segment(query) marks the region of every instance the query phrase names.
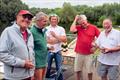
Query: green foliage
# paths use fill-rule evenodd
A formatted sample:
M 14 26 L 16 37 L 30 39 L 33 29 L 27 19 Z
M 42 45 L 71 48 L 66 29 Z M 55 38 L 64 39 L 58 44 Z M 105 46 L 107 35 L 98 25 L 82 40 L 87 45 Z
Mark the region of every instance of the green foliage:
M 10 25 L 10 22 L 14 21 L 16 12 L 21 9 L 28 9 L 35 15 L 37 12 L 42 11 L 46 13 L 46 14 L 55 13 L 60 16 L 60 21 L 59 25 L 64 27 L 65 28 L 67 33 L 69 33 L 69 29 L 73 21 L 76 14 L 85 14 L 87 17 L 89 22 L 96 25 L 96 26 L 101 27 L 102 27 L 102 22 L 104 18 L 108 17 L 112 18 L 113 22 L 113 26 L 117 26 L 120 25 L 120 4 L 118 3 L 108 4 L 104 4 L 101 6 L 96 6 L 92 7 L 85 5 L 81 5 L 73 6 L 72 7 L 70 3 L 64 3 L 62 8 L 49 9 L 47 8 L 34 8 L 34 7 L 29 9 L 27 5 L 23 4 L 20 0 L 0 0 L 0 33 L 9 23 Z
M 60 13 L 61 21 L 61 25 L 65 28 L 68 33 L 69 29 L 69 28 L 73 21 L 75 16 L 77 13 L 77 11 L 72 7 L 70 3 L 65 3 L 64 2 L 63 7 L 61 10 L 61 15 Z
M 104 15 L 100 17 L 97 23 L 98 26 L 101 27 L 102 27 L 102 23 L 105 18 L 108 18 Z
M 4 28 L 12 24 L 10 23 L 15 20 L 15 16 L 18 11 L 22 9 L 28 9 L 28 6 L 24 4 L 19 0 L 0 0 L 0 34 Z

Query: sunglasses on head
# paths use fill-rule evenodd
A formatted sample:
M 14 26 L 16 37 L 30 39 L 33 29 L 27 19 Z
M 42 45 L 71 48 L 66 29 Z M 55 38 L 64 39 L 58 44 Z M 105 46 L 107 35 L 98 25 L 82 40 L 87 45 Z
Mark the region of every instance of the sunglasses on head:
M 22 15 L 25 20 L 27 17 L 28 20 L 32 20 L 33 16 L 29 14 L 26 14 Z

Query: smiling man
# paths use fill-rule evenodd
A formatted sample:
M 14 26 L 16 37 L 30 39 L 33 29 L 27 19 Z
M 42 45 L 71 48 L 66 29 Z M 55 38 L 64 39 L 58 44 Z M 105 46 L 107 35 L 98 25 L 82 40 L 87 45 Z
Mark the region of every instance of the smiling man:
M 81 74 L 82 76 L 83 67 L 85 67 L 88 75 L 88 80 L 92 80 L 92 72 L 93 74 L 92 69 L 92 60 L 93 62 L 92 56 L 94 53 L 94 49 L 93 44 L 96 38 L 97 37 L 98 37 L 100 32 L 98 28 L 94 25 L 89 23 L 86 16 L 82 14 L 83 15 L 76 15 L 76 16 L 70 28 L 70 31 L 74 33 L 77 33 L 77 38 L 75 50 L 76 54 L 75 60 L 75 64 L 74 67 L 76 80 L 81 80 L 82 78 Z
M 48 51 L 48 65 L 46 75 L 47 78 L 50 78 L 51 72 L 52 66 L 51 68 L 53 60 L 54 59 L 55 60 L 56 70 L 58 74 L 57 75 L 58 78 L 55 80 L 65 80 L 63 78 L 62 69 L 61 71 L 62 65 L 62 56 L 61 51 L 62 47 L 61 49 L 62 42 L 63 43 L 67 42 L 67 37 L 66 36 L 65 29 L 63 27 L 59 26 L 58 27 L 59 20 L 59 16 L 55 14 L 50 14 L 49 18 L 50 24 L 47 28 L 47 33 L 46 31 L 47 39 L 47 43 L 48 47 L 53 48 L 53 49 Z
M 46 30 L 45 26 L 47 25 L 47 21 L 48 19 L 47 14 L 46 14 L 42 12 L 38 12 L 35 17 L 35 25 L 32 26 L 31 31 L 33 35 L 34 40 L 34 44 L 35 58 L 35 65 L 36 63 L 35 68 L 35 72 L 34 79 L 37 80 L 44 80 L 46 70 L 47 62 L 47 48 L 46 33 L 45 35 Z
M 16 16 L 16 20 L 12 26 L 6 28 L 2 33 L 2 34 L 0 38 L 0 62 L 1 60 L 4 64 L 4 76 L 5 80 L 31 80 L 32 75 L 33 77 L 34 71 L 34 59 L 33 52 L 34 54 L 33 47 L 33 37 L 30 31 L 27 29 L 30 24 L 33 17 L 33 16 L 29 11 L 25 10 L 20 10 Z
M 100 34 L 97 40 L 96 41 L 97 46 L 98 46 L 101 51 L 99 56 L 98 59 L 99 63 L 98 68 L 98 73 L 101 78 L 101 80 L 108 80 L 109 77 L 109 80 L 118 80 L 119 75 L 119 71 L 120 57 L 120 31 L 118 30 L 116 30 L 112 27 L 112 23 L 111 19 L 107 18 L 108 19 L 104 19 L 103 22 L 103 27 L 104 29 Z

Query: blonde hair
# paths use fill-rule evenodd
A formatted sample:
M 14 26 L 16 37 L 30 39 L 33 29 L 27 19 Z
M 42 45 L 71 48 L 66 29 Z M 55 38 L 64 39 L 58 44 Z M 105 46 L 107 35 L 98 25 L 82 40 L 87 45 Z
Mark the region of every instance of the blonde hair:
M 60 20 L 59 16 L 56 14 L 50 14 L 49 17 L 49 22 L 51 19 L 51 17 L 57 17 L 57 21 L 59 22 Z

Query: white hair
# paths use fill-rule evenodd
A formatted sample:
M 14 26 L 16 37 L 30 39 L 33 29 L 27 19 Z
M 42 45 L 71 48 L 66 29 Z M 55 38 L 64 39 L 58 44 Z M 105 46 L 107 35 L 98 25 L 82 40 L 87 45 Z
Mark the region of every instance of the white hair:
M 87 20 L 87 19 L 86 15 L 81 14 L 80 16 L 79 14 L 79 18 L 84 19 L 82 20 Z
M 38 12 L 35 16 L 35 20 L 39 20 L 43 18 L 44 17 L 48 17 L 47 14 L 46 14 L 42 12 Z

